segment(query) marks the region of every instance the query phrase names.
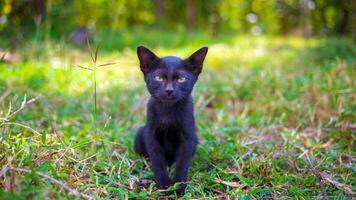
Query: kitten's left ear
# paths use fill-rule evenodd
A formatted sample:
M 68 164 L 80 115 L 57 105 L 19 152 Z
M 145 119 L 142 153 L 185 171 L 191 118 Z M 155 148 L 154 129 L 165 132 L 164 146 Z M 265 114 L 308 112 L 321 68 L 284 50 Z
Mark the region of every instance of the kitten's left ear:
M 190 70 L 191 70 L 197 75 L 199 75 L 201 73 L 203 65 L 203 62 L 205 58 L 208 51 L 208 47 L 202 47 L 194 53 L 189 57 L 185 60 L 188 61 Z

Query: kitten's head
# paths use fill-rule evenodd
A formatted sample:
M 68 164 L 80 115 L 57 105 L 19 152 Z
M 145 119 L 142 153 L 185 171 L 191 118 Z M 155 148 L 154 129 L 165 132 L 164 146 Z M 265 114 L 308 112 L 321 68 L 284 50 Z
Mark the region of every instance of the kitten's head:
M 208 47 L 203 47 L 194 53 L 189 57 L 185 59 L 173 56 L 169 56 L 160 58 L 151 51 L 145 47 L 139 46 L 137 49 L 137 53 L 140 63 L 140 68 L 144 75 L 144 79 L 149 92 L 154 98 L 165 104 L 171 105 L 187 98 L 190 94 L 199 75 L 202 70 L 204 60 L 208 50 Z

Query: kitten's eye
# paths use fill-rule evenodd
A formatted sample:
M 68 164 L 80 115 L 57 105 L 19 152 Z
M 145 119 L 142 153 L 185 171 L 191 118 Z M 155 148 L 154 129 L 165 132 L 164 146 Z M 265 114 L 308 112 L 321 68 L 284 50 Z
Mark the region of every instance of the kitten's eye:
M 186 78 L 184 77 L 179 77 L 177 80 L 178 83 L 182 83 L 186 81 Z
M 157 81 L 162 82 L 163 80 L 164 79 L 160 76 L 156 76 L 153 78 Z

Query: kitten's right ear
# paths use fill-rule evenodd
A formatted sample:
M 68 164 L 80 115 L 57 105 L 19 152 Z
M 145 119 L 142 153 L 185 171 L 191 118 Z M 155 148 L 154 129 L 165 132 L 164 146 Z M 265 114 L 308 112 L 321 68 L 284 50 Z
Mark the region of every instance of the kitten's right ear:
M 154 53 L 147 48 L 143 46 L 139 46 L 137 49 L 137 54 L 140 62 L 140 66 L 141 70 L 143 73 L 147 73 L 150 69 L 150 67 L 153 61 L 157 60 L 158 58 Z

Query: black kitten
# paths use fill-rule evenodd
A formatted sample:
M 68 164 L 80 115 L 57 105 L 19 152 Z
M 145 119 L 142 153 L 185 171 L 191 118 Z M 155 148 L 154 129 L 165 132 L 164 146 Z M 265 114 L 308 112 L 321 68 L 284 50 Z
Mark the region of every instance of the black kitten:
M 201 71 L 208 48 L 204 47 L 197 51 L 188 58 L 184 60 L 177 57 L 171 56 L 160 58 L 148 49 L 140 45 L 137 50 L 141 71 L 143 72 L 146 85 L 151 96 L 147 105 L 147 124 L 139 129 L 136 136 L 134 145 L 136 152 L 149 158 L 152 164 L 152 168 L 158 188 L 166 188 L 176 183 L 180 183 L 180 189 L 177 191 L 178 195 L 184 194 L 187 179 L 188 169 L 190 165 L 191 159 L 196 150 L 196 146 L 199 142 L 196 134 L 195 125 L 194 113 L 191 93 Z M 173 180 L 170 179 L 166 168 L 175 163 L 175 175 Z

